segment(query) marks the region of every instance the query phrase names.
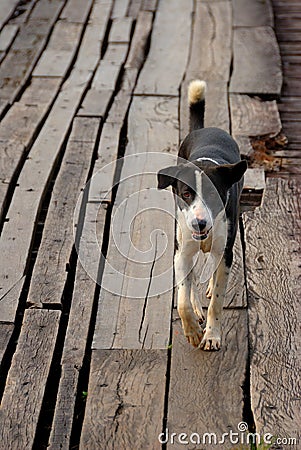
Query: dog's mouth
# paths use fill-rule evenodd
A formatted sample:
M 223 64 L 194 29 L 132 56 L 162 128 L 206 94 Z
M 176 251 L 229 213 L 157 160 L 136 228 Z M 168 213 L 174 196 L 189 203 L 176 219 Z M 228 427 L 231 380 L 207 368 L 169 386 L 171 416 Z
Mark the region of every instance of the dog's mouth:
M 207 239 L 208 236 L 212 228 L 212 227 L 208 230 L 200 232 L 195 232 L 197 231 L 192 232 L 192 238 L 197 241 L 201 241 Z

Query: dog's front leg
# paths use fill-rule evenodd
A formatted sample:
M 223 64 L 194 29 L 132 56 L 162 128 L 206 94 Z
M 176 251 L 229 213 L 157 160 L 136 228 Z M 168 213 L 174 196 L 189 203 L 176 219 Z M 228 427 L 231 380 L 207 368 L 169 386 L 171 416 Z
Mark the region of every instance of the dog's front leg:
M 195 347 L 199 347 L 203 334 L 202 330 L 200 327 L 198 319 L 194 312 L 190 298 L 192 283 L 192 277 L 193 255 L 195 251 L 187 247 L 184 251 L 178 251 L 175 256 L 175 274 L 178 292 L 177 306 L 178 312 L 182 322 L 184 333 L 189 343 L 190 343 Z
M 224 256 L 219 264 L 219 265 L 213 278 L 213 284 L 212 295 L 210 303 L 208 309 L 206 329 L 201 343 L 201 347 L 205 350 L 219 350 L 221 345 L 221 322 L 223 306 L 224 299 L 226 291 L 230 268 L 226 264 Z

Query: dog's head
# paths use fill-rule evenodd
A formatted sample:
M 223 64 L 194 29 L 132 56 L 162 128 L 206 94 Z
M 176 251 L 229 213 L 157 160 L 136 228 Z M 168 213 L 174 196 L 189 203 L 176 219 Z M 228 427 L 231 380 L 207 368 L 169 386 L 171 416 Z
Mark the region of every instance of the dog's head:
M 195 240 L 202 240 L 206 239 L 214 224 L 216 218 L 226 205 L 227 201 L 228 191 L 235 183 L 239 182 L 247 168 L 247 161 L 241 161 L 235 164 L 209 166 L 200 162 L 193 163 L 189 162 L 175 166 L 171 166 L 161 170 L 158 173 L 158 189 L 164 189 L 171 185 L 176 193 L 178 206 L 182 211 L 185 217 L 187 226 Z

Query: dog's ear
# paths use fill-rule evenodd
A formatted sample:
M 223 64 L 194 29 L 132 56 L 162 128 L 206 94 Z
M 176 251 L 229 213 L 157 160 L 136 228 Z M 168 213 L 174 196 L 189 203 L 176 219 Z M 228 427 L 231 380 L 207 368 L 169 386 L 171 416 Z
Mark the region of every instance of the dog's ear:
M 243 160 L 235 164 L 231 164 L 221 165 L 216 168 L 216 170 L 221 177 L 223 182 L 225 183 L 228 189 L 234 184 L 240 180 L 247 169 L 247 164 L 246 160 Z
M 177 166 L 171 166 L 160 170 L 157 174 L 158 184 L 158 189 L 164 189 L 171 185 L 173 185 L 177 179 L 177 176 L 179 172 L 179 167 Z

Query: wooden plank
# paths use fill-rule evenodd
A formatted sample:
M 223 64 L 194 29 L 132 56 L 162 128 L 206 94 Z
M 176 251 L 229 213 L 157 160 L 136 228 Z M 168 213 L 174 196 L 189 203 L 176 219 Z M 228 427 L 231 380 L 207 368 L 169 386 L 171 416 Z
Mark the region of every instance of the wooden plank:
M 45 386 L 48 378 L 58 331 L 59 322 L 61 313 L 59 311 L 33 310 L 27 310 L 25 313 L 21 332 L 9 372 L 2 400 L 0 414 L 1 419 L 0 424 L 0 429 L 3 448 L 31 448 L 33 444 L 34 439 L 45 390 Z
M 35 228 L 35 222 L 39 212 L 40 206 L 61 150 L 65 142 L 73 118 L 81 102 L 82 97 L 89 84 L 100 53 L 98 36 L 92 34 L 93 41 L 90 34 L 85 33 L 75 66 L 70 76 L 64 85 L 40 133 L 31 150 L 30 159 L 26 160 L 18 181 L 18 185 L 15 191 L 7 216 L 9 220 L 4 225 L 0 242 L 0 249 L 3 256 L 3 262 L 0 266 L 0 295 L 5 295 L 23 275 L 26 269 L 29 252 L 31 248 L 32 238 Z M 14 321 L 15 312 L 10 309 L 6 320 L 10 322 Z M 94 54 L 92 60 L 87 53 L 87 45 Z M 101 24 L 106 29 L 106 18 Z M 15 310 L 19 304 L 16 300 Z M 50 153 L 49 148 L 53 149 Z
M 241 238 L 239 230 L 238 231 L 234 247 L 234 255 L 233 262 L 230 273 L 226 296 L 224 302 L 224 307 L 226 308 L 247 307 L 247 296 L 244 271 L 243 252 Z M 208 282 L 204 283 L 197 281 L 197 285 L 201 300 L 202 306 L 207 307 L 209 306 L 209 300 L 206 296 L 206 293 Z M 194 271 L 196 275 L 196 279 L 199 280 L 204 262 L 204 257 L 202 253 L 199 254 L 199 262 Z
M 233 10 L 234 14 L 233 21 L 233 25 L 236 27 L 250 27 L 267 26 L 274 27 L 274 23 L 273 10 L 272 5 L 270 0 L 256 0 L 251 2 L 247 0 L 233 0 Z
M 260 27 L 248 28 L 241 27 L 234 30 L 234 60 L 233 71 L 230 84 L 230 92 L 234 93 L 249 94 L 266 94 L 279 96 L 281 92 L 282 81 L 281 60 L 277 41 L 273 29 L 269 27 Z
M 11 45 L 19 29 L 20 28 L 16 25 L 12 25 L 8 24 L 1 30 L 0 37 L 0 51 L 7 52 L 7 51 Z
M 114 2 L 114 6 L 112 11 L 111 18 L 113 19 L 125 17 L 127 13 L 130 1 L 131 0 L 115 0 Z
M 181 98 L 180 109 L 181 107 L 180 136 L 182 141 L 188 133 L 189 127 L 187 96 L 188 85 L 192 79 L 206 79 L 208 89 L 206 97 L 205 122 L 206 126 L 216 126 L 229 131 L 228 85 L 232 55 L 232 12 L 231 3 L 223 1 L 216 3 L 212 2 L 208 3 L 203 3 L 197 2 L 192 32 L 191 52 L 185 78 L 181 86 Z M 217 103 L 220 108 L 215 108 Z
M 19 2 L 19 0 L 0 0 L 0 8 L 1 12 L 0 21 L 0 30 L 3 26 L 8 20 L 13 13 L 16 7 Z
M 231 118 L 232 128 L 232 135 L 239 145 L 241 154 L 248 156 L 253 152 L 252 146 L 249 138 L 259 136 L 274 137 L 281 132 L 282 127 L 276 101 L 262 101 L 258 98 L 245 95 L 230 95 Z
M 222 2 L 197 3 L 194 27 L 193 44 L 190 61 L 192 76 L 196 76 L 207 81 L 228 81 L 229 79 L 232 54 L 232 10 L 231 3 L 227 1 L 220 1 Z
M 129 43 L 130 41 L 131 30 L 132 30 L 133 19 L 129 17 L 122 17 L 124 18 L 113 19 L 112 25 L 109 36 L 109 43 Z
M 139 13 L 141 5 L 141 1 L 143 0 L 130 0 L 130 4 L 127 11 L 127 16 L 131 17 L 135 19 L 136 19 Z
M 79 259 L 77 264 L 75 281 L 69 317 L 61 363 L 62 369 L 54 415 L 50 438 L 50 448 L 54 450 L 58 448 L 69 448 L 72 428 L 76 397 L 78 390 L 78 381 L 79 373 L 82 367 L 85 354 L 92 316 L 94 301 L 94 295 L 98 273 L 99 264 L 101 259 L 100 250 L 102 243 L 106 214 L 106 209 L 102 208 L 99 203 L 87 203 L 84 220 L 83 231 L 77 248 Z
M 28 19 L 27 23 L 21 24 L 19 32 L 11 47 L 10 51 L 0 67 L 0 77 L 1 99 L 4 99 L 12 103 L 18 95 L 20 91 L 28 81 L 32 71 L 36 64 L 43 50 L 53 26 L 57 19 L 63 6 L 63 2 L 58 2 L 55 8 L 52 9 L 53 13 L 52 17 L 45 20 L 32 20 Z M 48 0 L 44 0 L 39 3 L 47 3 Z
M 210 449 L 220 448 L 232 449 L 234 444 L 227 440 L 223 445 L 218 444 L 223 434 L 230 430 L 237 433 L 237 426 L 243 419 L 244 397 L 242 387 L 244 383 L 248 351 L 248 338 L 247 315 L 246 310 L 226 310 L 223 315 L 223 336 L 222 347 L 219 352 L 205 352 L 194 348 L 188 344 L 182 330 L 180 321 L 175 313 L 173 324 L 173 330 L 171 368 L 168 407 L 167 427 L 169 431 L 169 442 L 166 442 L 168 449 L 179 449 L 183 447 L 176 438 L 183 432 L 189 436 L 193 433 L 199 433 L 201 447 L 197 445 L 189 448 L 203 448 Z M 205 433 L 216 433 L 218 438 L 217 445 L 210 445 L 208 435 L 206 442 L 201 441 L 206 437 Z M 176 433 L 173 445 L 170 441 L 171 432 Z M 194 437 L 194 444 L 198 443 Z M 227 404 L 227 410 L 223 406 Z
M 123 181 L 118 190 L 113 213 L 114 225 L 111 229 L 109 249 L 102 284 L 93 347 L 98 348 L 166 348 L 169 333 L 173 278 L 172 273 L 174 221 L 173 199 L 170 192 L 153 190 L 156 185 L 156 173 L 160 168 L 175 163 L 178 137 L 177 128 L 177 99 L 149 97 L 135 97 L 129 112 L 128 145 L 126 149 L 126 156 L 133 155 L 124 161 L 121 177 Z M 143 214 L 138 213 L 146 207 L 156 204 L 153 209 Z M 130 246 L 129 225 L 133 217 L 131 233 L 134 245 Z M 157 230 L 161 228 L 166 234 L 168 242 L 167 247 L 162 235 Z M 146 236 L 153 236 L 152 247 Z M 137 147 L 145 154 L 137 156 Z M 108 313 L 112 320 L 107 320 Z M 170 215 L 163 213 L 168 211 Z M 158 296 L 159 290 L 162 295 Z M 158 152 L 153 154 L 148 152 Z
M 4 354 L 5 356 L 6 351 L 14 330 L 14 325 L 12 324 L 4 323 L 0 323 L 0 365 L 2 366 L 3 360 Z
M 60 382 L 57 397 L 60 407 L 55 410 L 54 422 L 52 423 L 51 432 L 47 448 L 52 450 L 63 449 L 68 449 L 70 445 L 70 441 L 72 426 L 74 415 L 74 406 L 76 399 L 79 375 L 79 368 L 73 365 L 63 365 L 61 371 Z
M 160 2 L 156 16 L 152 36 L 150 51 L 146 62 L 140 75 L 135 93 L 138 94 L 146 94 L 169 95 L 178 96 L 178 92 L 188 58 L 190 34 L 189 28 L 191 21 L 192 5 L 192 1 L 188 0 L 180 0 L 175 3 L 168 0 Z
M 301 311 L 300 304 L 300 236 L 301 232 L 300 203 L 300 183 L 290 180 L 268 179 L 262 207 L 244 216 L 246 248 L 246 266 L 249 291 L 249 319 L 251 354 L 251 403 L 257 432 L 261 434 L 268 433 L 278 437 L 296 437 L 297 432 L 296 423 L 300 423 L 301 419 L 298 401 L 300 365 L 300 324 L 299 319 Z
M 83 2 L 82 0 L 68 0 L 67 4 L 63 10 L 60 17 L 63 21 L 71 23 L 71 22 L 84 24 L 87 20 L 94 0 L 87 0 Z M 108 1 L 106 3 L 110 3 L 110 0 L 106 0 Z
M 93 351 L 86 409 L 80 445 L 81 450 L 88 449 L 105 448 L 109 450 L 116 448 L 140 448 L 153 450 L 162 448 L 157 437 L 162 430 L 162 423 L 164 411 L 165 377 L 167 362 L 167 354 L 166 350 L 158 351 L 149 351 L 137 350 L 133 351 L 119 350 L 112 351 Z
M 146 49 L 150 34 L 152 29 L 153 15 L 151 12 L 145 11 L 141 11 L 138 15 L 135 28 L 134 34 L 132 39 L 130 48 L 125 67 L 128 68 L 134 68 L 139 69 L 142 65 L 144 61 Z
M 41 1 L 35 2 L 32 10 L 30 14 L 30 20 L 42 20 L 49 21 L 59 13 L 60 13 L 66 2 L 63 0 L 45 0 Z
M 48 45 L 33 72 L 33 76 L 51 76 L 64 77 L 75 55 L 82 31 L 82 25 L 77 23 L 67 23 L 63 21 L 58 21 L 52 34 Z
M 67 279 L 68 267 L 74 242 L 73 231 L 73 216 L 75 207 L 82 188 L 86 183 L 94 150 L 100 123 L 98 119 L 75 118 L 73 127 L 59 173 L 54 186 L 44 226 L 42 238 L 32 276 L 27 302 L 29 306 L 41 307 L 46 304 L 61 305 L 64 287 Z
M 141 10 L 155 12 L 157 8 L 158 2 L 158 0 L 142 0 Z

